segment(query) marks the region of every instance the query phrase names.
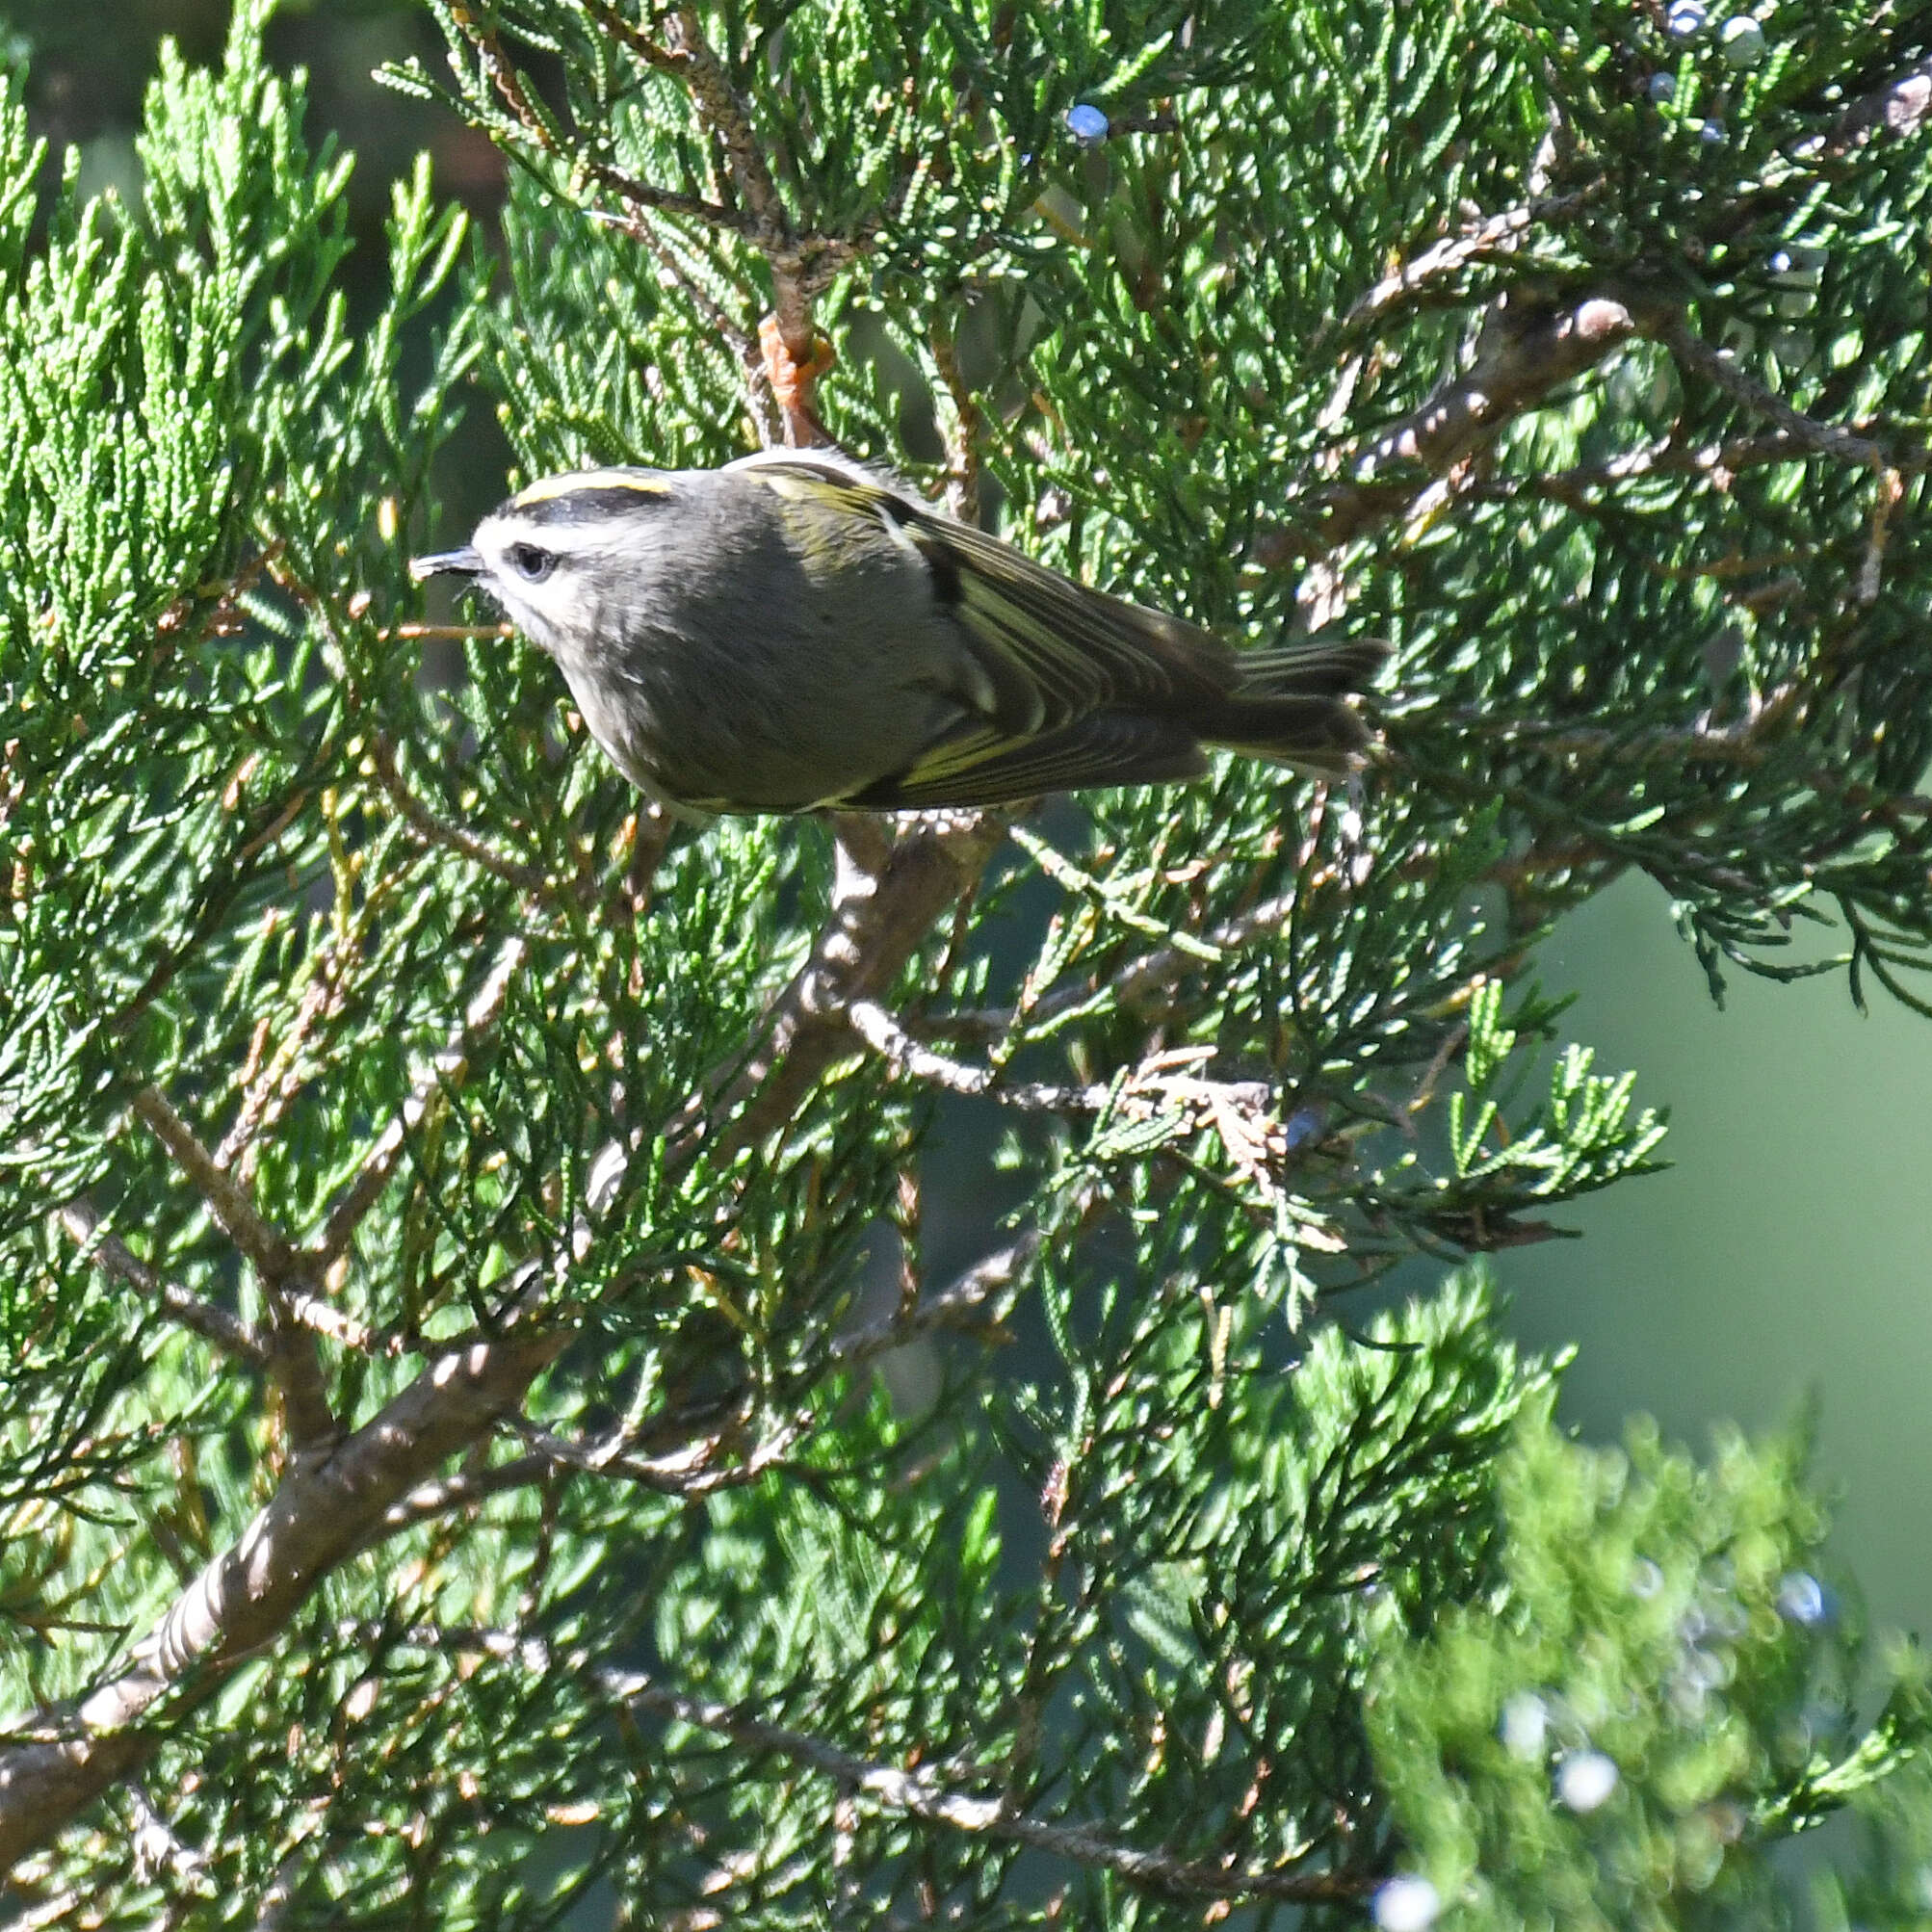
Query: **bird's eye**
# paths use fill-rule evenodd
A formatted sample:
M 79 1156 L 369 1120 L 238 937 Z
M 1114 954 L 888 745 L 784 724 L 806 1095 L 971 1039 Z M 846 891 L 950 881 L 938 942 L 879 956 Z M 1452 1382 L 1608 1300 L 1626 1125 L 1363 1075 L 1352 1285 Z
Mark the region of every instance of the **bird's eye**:
M 508 561 L 520 577 L 531 583 L 540 582 L 547 578 L 555 568 L 557 558 L 555 553 L 530 543 L 517 543 L 509 546 L 507 552 Z

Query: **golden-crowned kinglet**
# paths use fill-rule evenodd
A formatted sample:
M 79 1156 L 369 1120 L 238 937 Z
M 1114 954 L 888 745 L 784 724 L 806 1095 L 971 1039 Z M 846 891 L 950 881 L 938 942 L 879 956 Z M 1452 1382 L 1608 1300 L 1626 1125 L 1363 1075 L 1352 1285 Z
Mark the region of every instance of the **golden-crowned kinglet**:
M 990 804 L 1065 789 L 1187 779 L 1204 771 L 1204 743 L 1330 774 L 1349 770 L 1369 736 L 1344 698 L 1371 676 L 1387 646 L 1365 639 L 1237 652 L 1201 628 L 1082 587 L 990 536 L 934 511 L 864 468 L 824 453 L 770 452 L 713 470 L 592 469 L 535 482 L 480 522 L 467 548 L 413 560 L 412 575 L 466 575 L 559 664 L 590 730 L 618 767 L 644 792 L 686 812 L 789 812 L 832 805 L 887 809 Z

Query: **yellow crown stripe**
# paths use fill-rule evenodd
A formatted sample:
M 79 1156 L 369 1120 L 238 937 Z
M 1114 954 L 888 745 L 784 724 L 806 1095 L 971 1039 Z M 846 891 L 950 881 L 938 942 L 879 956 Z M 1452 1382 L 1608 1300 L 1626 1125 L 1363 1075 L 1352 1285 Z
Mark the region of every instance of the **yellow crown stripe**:
M 665 496 L 670 493 L 669 485 L 654 478 L 626 469 L 607 468 L 564 473 L 540 480 L 529 485 L 512 500 L 512 507 L 520 509 L 585 490 L 627 489 L 645 496 Z

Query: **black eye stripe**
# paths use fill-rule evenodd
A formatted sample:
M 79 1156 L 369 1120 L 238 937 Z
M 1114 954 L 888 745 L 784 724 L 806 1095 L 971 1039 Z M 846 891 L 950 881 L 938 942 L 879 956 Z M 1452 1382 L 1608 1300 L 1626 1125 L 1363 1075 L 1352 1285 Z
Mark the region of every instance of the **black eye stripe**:
M 626 486 L 604 485 L 567 491 L 522 504 L 512 498 L 495 513 L 535 528 L 567 527 L 602 522 L 645 511 L 668 500 L 664 492 Z

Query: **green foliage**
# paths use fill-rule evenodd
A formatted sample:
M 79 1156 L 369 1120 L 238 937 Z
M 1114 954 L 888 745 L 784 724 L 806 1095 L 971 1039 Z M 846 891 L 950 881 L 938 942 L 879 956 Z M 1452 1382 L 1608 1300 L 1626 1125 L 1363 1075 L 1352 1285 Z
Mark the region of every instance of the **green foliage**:
M 1794 1444 L 1757 1449 L 1728 1438 L 1703 1468 L 1634 1428 L 1626 1451 L 1591 1451 L 1561 1440 L 1541 1414 L 1528 1417 L 1497 1474 L 1504 1530 L 1501 1581 L 1485 1602 L 1450 1612 L 1427 1639 L 1395 1653 L 1368 1701 L 1369 1721 L 1415 1862 L 1450 1907 L 1445 1925 L 1649 1926 L 1782 1922 L 1787 1905 L 1762 1847 L 1831 1803 L 1867 1792 L 1913 1762 L 1923 1723 L 1923 1692 L 1912 1662 L 1877 1729 L 1854 1747 L 1861 1643 L 1808 1565 L 1815 1561 L 1824 1519 L 1801 1488 L 1802 1456 Z M 1878 1801 L 1899 1837 L 1880 1840 L 1890 1864 L 1922 1837 L 1916 1772 Z M 1901 1876 L 1885 1872 L 1864 1891 L 1892 1903 L 1873 1922 L 1897 1922 Z M 1923 1913 L 1922 1866 L 1905 1877 L 1913 1916 Z
M 1793 1446 L 1593 1454 L 1553 1432 L 1553 1371 L 1501 1342 L 1474 1253 L 1556 1234 L 1565 1203 L 1655 1166 L 1663 1125 L 1576 1041 L 1532 974 L 1551 925 L 1629 868 L 1660 881 L 1708 973 L 1840 971 L 1923 1005 L 1927 887 L 1926 117 L 1870 103 L 1932 52 L 1920 26 L 1834 0 L 1782 0 L 1758 65 L 1593 0 L 1273 5 L 444 5 L 451 78 L 393 71 L 491 137 L 511 165 L 501 226 L 473 242 L 422 166 L 395 186 L 383 286 L 354 280 L 341 156 L 303 134 L 304 85 L 264 60 L 265 0 L 248 0 L 216 73 L 166 54 L 145 106 L 138 202 L 50 184 L 12 80 L 0 91 L 0 1844 L 24 1848 L 9 1908 L 108 1924 L 1358 1924 L 1392 1875 L 1469 1924 L 1771 1922 L 1788 1908 L 1779 1841 L 1856 1804 L 1868 1854 L 1820 1890 L 1827 1923 L 1923 1916 L 1926 1704 L 1909 1653 L 1867 1727 L 1857 1632 L 1811 1613 L 1823 1521 Z M 1392 638 L 1376 757 L 1345 786 L 1228 761 L 1199 786 L 1111 793 L 972 828 L 814 822 L 669 826 L 600 761 L 549 667 L 487 620 L 426 623 L 403 563 L 451 518 L 438 456 L 467 403 L 494 409 L 523 477 L 585 461 L 722 462 L 785 426 L 758 340 L 765 312 L 835 352 L 809 400 L 825 431 L 1080 576 L 1259 642 L 1334 622 Z M 939 1107 L 1002 1139 L 1006 1224 L 960 1279 L 931 1265 L 979 1184 L 927 1152 Z M 1444 1285 L 1348 1329 L 1348 1295 L 1405 1260 Z M 1844 935 L 1834 958 L 1785 953 L 1797 918 Z

